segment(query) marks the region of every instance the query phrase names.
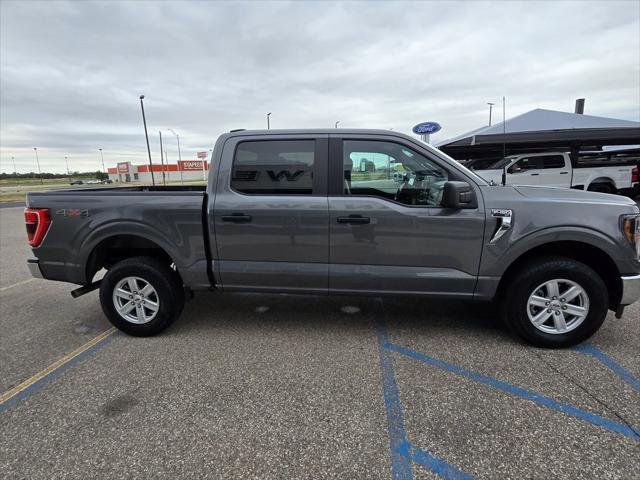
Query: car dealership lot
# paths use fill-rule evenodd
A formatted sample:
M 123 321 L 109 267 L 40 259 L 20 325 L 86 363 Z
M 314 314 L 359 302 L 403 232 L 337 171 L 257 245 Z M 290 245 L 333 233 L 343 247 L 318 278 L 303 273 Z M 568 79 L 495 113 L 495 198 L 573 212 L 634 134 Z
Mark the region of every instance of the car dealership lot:
M 16 389 L 41 372 L 41 378 L 0 404 L 0 478 L 166 477 L 307 478 L 391 478 L 392 468 L 397 478 L 459 478 L 465 475 L 480 478 L 637 478 L 640 474 L 640 307 L 629 307 L 620 321 L 611 314 L 603 327 L 582 350 L 547 351 L 526 346 L 505 331 L 490 305 L 455 302 L 393 299 L 201 294 L 188 304 L 181 319 L 165 333 L 155 338 L 133 338 L 111 331 L 100 310 L 96 291 L 75 300 L 70 297 L 71 285 L 30 279 L 25 262 L 28 255 L 21 208 L 0 208 L 0 395 Z M 63 358 L 72 351 L 78 355 L 66 363 Z M 61 359 L 56 368 L 42 371 Z

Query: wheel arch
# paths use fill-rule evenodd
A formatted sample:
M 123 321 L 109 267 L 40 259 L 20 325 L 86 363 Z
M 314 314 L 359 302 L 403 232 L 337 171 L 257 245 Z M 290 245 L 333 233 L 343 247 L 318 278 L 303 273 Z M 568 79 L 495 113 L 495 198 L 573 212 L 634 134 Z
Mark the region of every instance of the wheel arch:
M 608 289 L 609 297 L 609 308 L 613 310 L 618 307 L 622 294 L 622 284 L 618 267 L 613 260 L 605 250 L 590 243 L 578 240 L 558 240 L 540 244 L 528 249 L 512 260 L 502 275 L 496 291 L 496 297 L 500 298 L 504 293 L 511 280 L 524 265 L 537 259 L 554 256 L 561 256 L 581 262 L 593 269 L 603 280 Z
M 586 183 L 585 181 L 584 190 L 588 190 L 597 184 L 602 184 L 607 185 L 611 187 L 612 191 L 616 191 L 616 184 L 614 180 L 610 177 L 601 176 L 591 179 Z
M 90 283 L 98 271 L 103 268 L 108 268 L 118 262 L 128 258 L 138 257 L 142 256 L 156 258 L 168 266 L 175 265 L 179 276 L 179 274 L 175 260 L 175 252 L 173 252 L 160 242 L 145 235 L 126 233 L 121 233 L 113 232 L 106 236 L 101 236 L 100 239 L 93 242 L 90 248 L 84 264 L 86 283 Z

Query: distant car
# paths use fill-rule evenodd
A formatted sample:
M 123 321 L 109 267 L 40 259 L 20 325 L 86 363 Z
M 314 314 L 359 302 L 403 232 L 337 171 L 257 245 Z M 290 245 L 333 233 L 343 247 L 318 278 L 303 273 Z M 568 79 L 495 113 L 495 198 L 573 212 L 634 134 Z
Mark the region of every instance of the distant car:
M 90 184 L 98 184 L 102 183 L 101 180 L 95 179 L 93 180 L 89 180 L 85 183 Z
M 101 183 L 106 184 L 112 184 L 113 182 L 113 180 L 111 179 L 103 179 L 101 182 Z
M 80 185 L 84 184 L 83 180 L 78 179 L 70 182 L 70 185 Z

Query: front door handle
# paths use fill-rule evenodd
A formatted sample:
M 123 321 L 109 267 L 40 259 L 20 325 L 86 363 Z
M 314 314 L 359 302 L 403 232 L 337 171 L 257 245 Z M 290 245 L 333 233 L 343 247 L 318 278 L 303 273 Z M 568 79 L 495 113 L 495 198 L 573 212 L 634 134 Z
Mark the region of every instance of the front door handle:
M 337 217 L 337 223 L 344 224 L 369 224 L 371 221 L 370 217 L 365 217 L 358 215 L 350 215 L 346 217 Z
M 568 174 L 570 172 L 564 171 L 562 172 L 558 173 L 562 175 L 564 174 Z
M 529 175 L 533 176 L 537 176 L 540 174 L 538 173 L 532 173 Z
M 247 223 L 251 222 L 252 218 L 250 215 L 246 215 L 241 213 L 233 213 L 232 215 L 224 216 L 222 216 L 222 222 L 241 223 Z

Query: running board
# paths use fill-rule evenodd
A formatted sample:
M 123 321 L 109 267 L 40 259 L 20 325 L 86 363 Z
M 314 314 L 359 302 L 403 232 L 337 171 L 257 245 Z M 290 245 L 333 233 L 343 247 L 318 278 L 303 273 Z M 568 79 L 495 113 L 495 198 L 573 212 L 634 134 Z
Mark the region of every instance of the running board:
M 73 298 L 77 298 L 81 296 L 91 292 L 99 288 L 102 280 L 98 280 L 88 285 L 84 286 L 83 286 L 70 292 L 70 293 Z

